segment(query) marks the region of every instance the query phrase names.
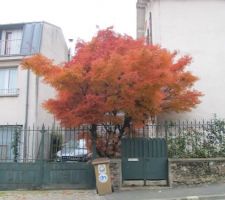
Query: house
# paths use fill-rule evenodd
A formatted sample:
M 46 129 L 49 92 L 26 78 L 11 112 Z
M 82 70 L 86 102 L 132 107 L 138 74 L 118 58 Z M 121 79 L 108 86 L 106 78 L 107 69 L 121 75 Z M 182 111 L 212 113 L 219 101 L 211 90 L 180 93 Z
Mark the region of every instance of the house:
M 215 0 L 137 0 L 137 38 L 145 37 L 147 43 L 158 44 L 172 51 L 177 50 L 179 51 L 181 55 L 187 54 L 192 56 L 193 61 L 188 70 L 199 77 L 199 81 L 194 86 L 194 88 L 201 91 L 204 95 L 201 99 L 202 103 L 190 112 L 179 114 L 170 115 L 170 119 L 211 119 L 214 113 L 219 117 L 224 118 L 225 116 L 225 96 L 222 91 L 225 87 L 225 36 L 225 1 Z
M 43 101 L 54 96 L 54 90 L 46 85 L 42 83 L 41 79 L 28 70 L 22 70 L 20 67 L 21 58 L 35 54 L 40 53 L 49 58 L 54 60 L 56 64 L 67 61 L 68 57 L 68 49 L 64 38 L 61 29 L 54 25 L 44 22 L 34 22 L 30 23 L 25 23 L 0 25 L 0 190 L 25 188 L 23 189 L 46 188 L 60 188 L 64 187 L 73 188 L 95 188 L 95 181 L 92 163 L 66 162 L 55 162 L 55 161 L 72 159 L 86 161 L 87 151 L 82 143 L 75 140 L 79 130 L 73 129 L 66 130 L 59 127 L 51 127 L 54 120 L 53 116 L 46 112 L 41 106 Z M 74 154 L 71 155 L 71 146 L 73 145 Z M 50 127 L 42 127 L 42 123 Z
M 61 63 L 67 61 L 68 55 L 68 49 L 61 29 L 54 25 L 44 22 L 35 22 L 31 23 L 10 24 L 0 25 L 0 106 L 1 110 L 0 115 L 0 125 L 7 124 L 12 125 L 19 124 L 24 126 L 35 125 L 35 126 L 40 125 L 45 122 L 47 124 L 53 124 L 54 118 L 42 108 L 43 101 L 50 97 L 54 96 L 53 90 L 49 87 L 41 82 L 39 78 L 28 70 L 22 70 L 19 66 L 22 59 L 33 54 L 40 53 L 49 58 L 54 60 L 57 63 Z
M 0 25 L 0 137 L 0 159 L 7 159 L 12 157 L 12 145 L 20 139 L 23 146 L 16 144 L 14 151 L 20 148 L 27 148 L 23 151 L 24 155 L 33 145 L 31 141 L 36 142 L 37 148 L 41 137 L 23 134 L 18 139 L 17 128 L 19 127 L 25 130 L 30 126 L 38 127 L 43 124 L 50 125 L 54 124 L 54 117 L 42 108 L 42 104 L 47 98 L 54 97 L 54 90 L 42 82 L 41 79 L 34 74 L 29 70 L 22 70 L 20 67 L 20 63 L 23 58 L 38 53 L 40 53 L 49 58 L 54 60 L 55 63 L 61 63 L 67 61 L 68 57 L 68 50 L 66 42 L 61 29 L 54 25 L 44 22 L 32 22 L 30 23 L 26 23 L 8 24 Z

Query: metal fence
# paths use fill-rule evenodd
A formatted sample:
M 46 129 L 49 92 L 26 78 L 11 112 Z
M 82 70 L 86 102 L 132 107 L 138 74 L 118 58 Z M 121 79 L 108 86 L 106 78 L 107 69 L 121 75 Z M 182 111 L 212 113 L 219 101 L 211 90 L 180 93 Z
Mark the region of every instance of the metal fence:
M 191 121 L 181 122 L 168 122 L 164 124 L 164 129 L 167 140 L 168 149 L 169 157 L 176 158 L 196 158 L 219 157 L 225 157 L 225 121 L 216 119 L 209 121 L 195 121 L 189 122 Z
M 3 126 L 0 126 L 0 189 L 3 190 L 8 189 L 25 189 L 29 188 L 32 189 L 45 187 L 54 189 L 61 188 L 59 189 L 72 188 L 95 188 L 95 179 L 93 167 L 88 156 L 92 154 L 90 153 L 86 142 L 87 140 L 84 141 L 85 136 L 89 134 L 89 130 L 85 128 L 64 129 L 62 128 L 44 128 L 46 127 L 38 128 L 33 127 L 25 129 L 19 125 L 7 125 Z
M 225 120 L 215 119 L 208 121 L 184 121 L 166 122 L 155 124 L 147 125 L 141 128 L 133 128 L 128 131 L 127 137 L 136 137 L 159 138 L 165 138 L 167 142 L 168 152 L 168 156 L 171 158 L 196 158 L 219 157 L 225 157 Z
M 131 127 L 123 130 L 125 131 L 121 135 L 121 127 L 115 126 L 97 126 L 96 133 L 97 131 L 96 146 L 97 152 L 99 156 L 117 157 L 121 157 L 121 139 L 126 137 L 133 138 L 139 137 L 154 138 L 165 138 L 167 142 L 169 157 L 174 158 L 225 157 L 225 122 L 221 120 L 211 120 L 213 121 L 189 122 L 167 122 L 160 124 L 153 124 L 138 128 Z M 0 162 L 34 162 L 40 160 L 59 162 L 66 161 L 87 162 L 93 157 L 94 148 L 90 126 L 84 126 L 77 128 L 72 128 L 68 129 L 59 127 L 44 127 L 38 128 L 32 127 L 25 129 L 19 125 L 2 125 L 0 128 Z
M 48 128 L 44 127 L 40 128 L 31 127 L 26 129 L 19 125 L 5 125 L 0 127 L 0 162 L 33 162 L 41 160 L 50 161 L 87 161 L 91 155 L 91 148 L 90 143 L 91 137 L 89 127 L 84 127 L 67 129 L 63 128 Z

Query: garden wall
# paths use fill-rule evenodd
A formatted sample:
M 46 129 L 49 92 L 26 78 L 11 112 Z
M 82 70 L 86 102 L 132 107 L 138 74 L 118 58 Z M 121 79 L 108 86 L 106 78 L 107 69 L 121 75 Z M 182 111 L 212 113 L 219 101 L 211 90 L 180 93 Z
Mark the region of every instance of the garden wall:
M 169 182 L 170 186 L 185 185 L 200 184 L 218 182 L 224 182 L 225 180 L 225 158 L 195 158 L 191 159 L 169 159 Z

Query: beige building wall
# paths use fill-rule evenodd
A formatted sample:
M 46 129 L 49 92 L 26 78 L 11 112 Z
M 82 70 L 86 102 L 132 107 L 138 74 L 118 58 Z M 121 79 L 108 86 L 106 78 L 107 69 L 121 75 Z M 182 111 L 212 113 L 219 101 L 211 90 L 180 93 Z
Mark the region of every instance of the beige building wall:
M 193 61 L 188 70 L 192 72 L 199 77 L 199 80 L 194 87 L 204 93 L 204 95 L 201 99 L 203 102 L 190 112 L 177 115 L 176 114 L 172 115 L 174 119 L 212 119 L 214 112 L 221 118 L 225 118 L 225 95 L 222 93 L 225 88 L 225 36 L 225 1 L 217 0 L 146 0 L 144 10 L 145 20 L 143 30 L 145 33 L 149 25 L 149 14 L 151 11 L 152 19 L 152 40 L 154 44 L 158 44 L 172 51 L 177 50 L 182 54 L 180 55 L 187 54 L 193 56 Z M 140 13 L 137 18 L 140 19 Z
M 68 58 L 68 48 L 65 41 L 62 31 L 59 27 L 46 23 L 44 23 L 43 28 L 42 38 L 41 45 L 40 53 L 47 57 L 51 59 L 53 59 L 54 63 L 59 64 L 66 62 Z M 52 88 L 48 85 L 44 83 L 41 79 L 37 78 L 36 95 L 39 98 L 36 98 L 37 102 L 36 103 L 36 122 L 38 126 L 41 126 L 43 123 L 48 126 L 52 126 L 55 121 L 55 120 L 52 114 L 48 113 L 43 107 L 43 103 L 49 98 L 55 97 L 56 93 L 53 88 Z
M 21 57 L 15 57 L 12 59 L 7 58 L 3 57 L 0 57 L 0 69 L 3 68 L 14 67 L 18 67 L 18 72 L 17 76 L 18 80 L 18 84 L 19 92 L 18 96 L 0 96 L 0 119 L 1 125 L 4 125 L 8 123 L 9 125 L 13 125 L 17 124 L 22 125 L 24 124 L 25 114 L 26 84 L 26 75 L 27 75 L 26 71 L 22 70 L 19 68 L 19 64 L 21 59 Z
M 27 108 L 27 126 L 42 126 L 43 123 L 47 126 L 51 126 L 55 121 L 53 115 L 49 114 L 42 106 L 43 102 L 50 98 L 54 97 L 56 93 L 51 87 L 43 83 L 36 75 L 31 72 L 28 72 L 28 70 L 22 70 L 20 66 L 19 66 L 24 56 L 16 56 L 0 56 L 0 68 L 14 67 L 18 67 L 17 82 L 19 94 L 15 96 L 0 96 L 0 125 L 8 124 L 10 125 L 14 125 L 16 124 L 26 126 L 26 106 Z M 53 59 L 55 63 L 59 64 L 67 61 L 68 55 L 68 49 L 61 29 L 58 27 L 45 22 L 39 22 L 43 24 L 40 49 L 39 52 L 48 58 Z M 27 81 L 29 85 L 27 88 Z M 27 99 L 27 94 L 28 96 L 28 102 Z

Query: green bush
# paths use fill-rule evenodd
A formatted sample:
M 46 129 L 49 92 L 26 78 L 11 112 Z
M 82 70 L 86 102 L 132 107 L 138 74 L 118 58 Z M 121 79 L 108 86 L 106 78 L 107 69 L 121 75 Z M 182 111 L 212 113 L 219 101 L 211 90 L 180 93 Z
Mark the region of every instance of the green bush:
M 167 127 L 168 134 L 167 135 L 168 153 L 169 157 L 174 158 L 200 158 L 221 157 L 225 157 L 225 121 L 220 119 L 215 116 L 210 122 L 182 124 L 177 125 L 172 123 Z M 173 131 L 176 130 L 176 132 Z

